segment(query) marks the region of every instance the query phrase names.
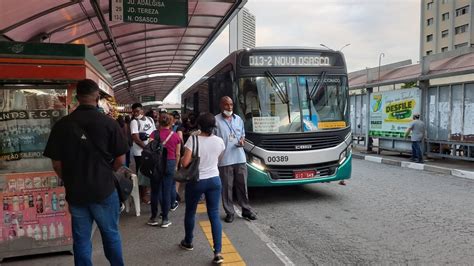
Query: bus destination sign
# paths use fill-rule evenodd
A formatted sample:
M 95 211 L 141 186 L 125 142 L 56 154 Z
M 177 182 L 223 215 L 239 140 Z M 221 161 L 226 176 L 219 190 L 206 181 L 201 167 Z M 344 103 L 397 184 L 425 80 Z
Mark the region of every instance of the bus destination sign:
M 109 0 L 110 9 L 109 18 L 112 21 L 136 23 L 154 24 L 171 25 L 175 25 L 185 27 L 188 25 L 188 0 Z
M 260 55 L 250 55 L 248 58 L 248 66 L 253 67 L 311 67 L 332 66 L 331 61 L 329 56 L 303 54 L 299 55 L 287 55 L 264 54 Z

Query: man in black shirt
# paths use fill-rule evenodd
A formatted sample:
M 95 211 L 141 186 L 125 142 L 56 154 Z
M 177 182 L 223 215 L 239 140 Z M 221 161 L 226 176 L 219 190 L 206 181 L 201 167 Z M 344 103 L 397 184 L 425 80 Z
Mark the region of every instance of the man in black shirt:
M 121 238 L 118 228 L 120 203 L 115 187 L 113 172 L 122 166 L 125 160 L 125 154 L 129 149 L 125 138 L 116 121 L 99 112 L 96 107 L 99 99 L 99 87 L 94 81 L 87 79 L 78 82 L 76 92 L 80 106 L 73 112 L 56 123 L 51 132 L 45 151 L 44 156 L 51 158 L 54 170 L 64 183 L 66 191 L 66 199 L 69 204 L 72 220 L 73 245 L 75 265 L 91 265 L 92 245 L 91 241 L 92 221 L 96 222 L 101 233 L 104 252 L 111 265 L 123 265 Z

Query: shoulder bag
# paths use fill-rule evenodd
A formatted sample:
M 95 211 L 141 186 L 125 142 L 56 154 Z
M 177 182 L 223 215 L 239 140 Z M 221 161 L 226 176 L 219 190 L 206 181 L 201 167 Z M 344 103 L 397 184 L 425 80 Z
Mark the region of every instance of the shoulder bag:
M 185 168 L 183 167 L 176 171 L 174 176 L 174 180 L 178 182 L 181 182 L 185 183 L 190 182 L 195 182 L 199 180 L 199 165 L 200 161 L 199 152 L 199 145 L 198 136 L 190 136 L 192 137 L 193 147 L 192 158 L 190 164 Z

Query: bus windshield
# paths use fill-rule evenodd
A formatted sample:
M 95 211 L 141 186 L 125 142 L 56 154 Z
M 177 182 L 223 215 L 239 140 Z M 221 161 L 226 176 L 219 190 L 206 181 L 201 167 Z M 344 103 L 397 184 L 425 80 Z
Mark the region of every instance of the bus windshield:
M 245 131 L 259 133 L 278 133 L 307 132 L 346 127 L 348 123 L 348 110 L 347 106 L 348 94 L 347 77 L 343 75 L 329 75 L 324 72 L 320 75 L 302 76 L 275 76 L 270 72 L 266 72 L 264 76 L 254 77 L 246 77 L 239 79 L 239 87 L 237 93 L 237 102 L 234 106 L 236 112 L 244 119 Z

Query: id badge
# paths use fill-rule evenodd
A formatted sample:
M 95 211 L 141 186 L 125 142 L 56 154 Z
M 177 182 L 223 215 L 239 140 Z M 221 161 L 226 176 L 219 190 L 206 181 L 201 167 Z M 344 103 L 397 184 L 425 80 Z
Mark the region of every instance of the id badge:
M 234 134 L 230 134 L 229 136 L 229 140 L 232 141 L 235 139 L 235 135 Z

